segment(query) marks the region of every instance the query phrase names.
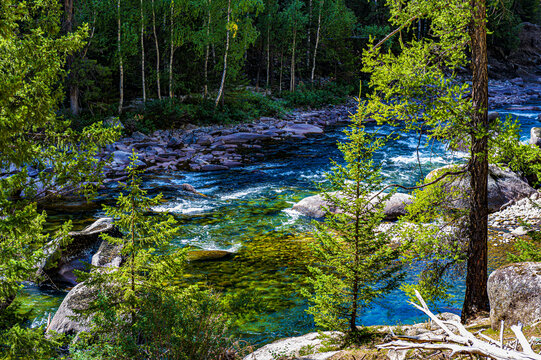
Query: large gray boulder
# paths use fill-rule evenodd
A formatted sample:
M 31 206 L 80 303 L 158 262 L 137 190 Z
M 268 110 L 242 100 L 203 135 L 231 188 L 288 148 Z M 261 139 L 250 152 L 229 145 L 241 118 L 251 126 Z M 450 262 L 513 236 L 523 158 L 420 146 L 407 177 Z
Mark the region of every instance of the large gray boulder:
M 530 133 L 530 138 L 529 142 L 531 145 L 535 145 L 539 147 L 541 147 L 541 127 L 532 127 Z M 540 113 L 539 118 L 541 121 L 541 115 Z
M 86 331 L 90 330 L 88 318 L 79 317 L 76 311 L 85 311 L 96 297 L 97 291 L 81 283 L 76 286 L 67 294 L 51 321 L 47 330 L 47 332 L 55 332 L 65 334 L 76 334 L 82 331 Z
M 72 286 L 76 285 L 77 281 L 73 270 L 85 270 L 86 264 L 90 262 L 93 255 L 98 249 L 102 241 L 100 235 L 105 234 L 118 237 L 122 234 L 114 227 L 112 218 L 101 218 L 81 231 L 70 232 L 68 235 L 72 239 L 68 246 L 62 246 L 62 239 L 56 239 L 46 245 L 45 252 L 46 256 L 39 265 L 38 270 L 38 274 L 46 273 L 46 279 L 56 283 Z
M 272 360 L 284 358 L 289 358 L 303 359 L 324 360 L 329 359 L 340 351 L 335 351 L 322 353 L 318 353 L 318 351 L 322 346 L 323 340 L 319 333 L 314 332 L 301 336 L 282 339 L 267 345 L 246 356 L 243 360 Z M 343 334 L 339 332 L 323 332 L 324 335 L 336 338 L 342 336 Z M 306 354 L 307 348 L 311 354 Z
M 511 264 L 498 269 L 489 276 L 487 287 L 490 304 L 490 316 L 491 324 L 493 329 L 499 329 L 502 319 L 507 327 L 520 322 L 523 324 L 530 324 L 541 319 L 541 263 L 531 262 L 521 263 Z
M 320 194 L 308 197 L 302 200 L 293 206 L 293 209 L 306 216 L 321 220 L 325 215 L 324 207 L 327 207 L 333 214 L 338 210 L 325 201 L 324 197 Z M 385 220 L 393 221 L 406 214 L 406 206 L 413 202 L 413 198 L 411 195 L 400 193 L 395 193 L 386 201 L 384 206 Z M 332 195 L 336 196 L 338 192 L 333 192 Z M 374 202 L 378 201 L 379 197 L 373 200 Z
M 317 126 L 309 124 L 290 124 L 283 128 L 283 130 L 289 133 L 291 133 L 298 136 L 302 136 L 320 134 L 324 133 L 323 129 Z
M 499 211 L 503 205 L 509 204 L 530 196 L 537 192 L 524 179 L 517 174 L 509 170 L 504 170 L 493 164 L 489 164 L 488 189 L 488 206 L 491 213 Z M 466 209 L 469 205 L 469 194 L 471 190 L 469 172 L 460 175 L 447 177 L 441 182 L 448 193 L 447 206 L 457 209 Z M 424 180 L 428 182 L 434 180 L 439 176 L 443 175 L 446 171 L 453 171 L 454 165 L 448 165 L 430 172 Z
M 223 143 L 230 144 L 237 144 L 250 142 L 260 140 L 266 139 L 269 137 L 264 135 L 255 133 L 247 132 L 238 132 L 231 134 L 222 136 L 215 138 L 216 142 L 222 141 Z

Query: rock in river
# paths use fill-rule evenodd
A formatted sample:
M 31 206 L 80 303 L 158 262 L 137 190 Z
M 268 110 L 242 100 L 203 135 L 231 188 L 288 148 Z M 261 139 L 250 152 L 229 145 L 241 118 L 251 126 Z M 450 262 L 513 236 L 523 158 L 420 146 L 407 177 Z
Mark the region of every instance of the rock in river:
M 196 250 L 188 252 L 187 259 L 190 261 L 206 261 L 225 260 L 229 259 L 233 257 L 234 253 L 228 251 L 222 250 Z
M 531 132 L 530 139 L 529 143 L 532 145 L 537 145 L 535 146 L 541 147 L 541 127 L 533 127 L 532 129 L 531 127 Z M 539 116 L 539 120 L 541 120 L 541 113 Z
M 502 169 L 493 164 L 489 164 L 488 189 L 488 206 L 491 213 L 499 211 L 502 206 L 530 196 L 537 191 L 518 175 L 510 170 Z M 470 178 L 468 172 L 464 174 L 445 178 L 443 184 L 450 195 L 447 201 L 449 207 L 460 209 L 466 209 L 469 205 L 469 200 L 467 195 L 470 191 Z M 454 165 L 450 165 L 434 170 L 427 175 L 425 181 L 435 180 L 437 176 L 443 175 L 445 171 L 453 171 Z
M 508 326 L 521 322 L 523 324 L 530 324 L 541 319 L 541 263 L 528 262 L 507 265 L 495 271 L 489 276 L 487 285 L 490 304 L 490 316 L 491 324 L 493 329 L 499 329 L 501 320 Z
M 336 209 L 326 202 L 321 194 L 318 194 L 304 199 L 293 206 L 293 209 L 301 213 L 306 216 L 320 219 L 325 217 L 324 206 L 327 206 L 331 212 L 336 212 Z M 385 220 L 392 221 L 397 220 L 399 216 L 402 216 L 406 214 L 406 206 L 412 203 L 413 199 L 411 195 L 400 193 L 395 193 L 386 201 L 384 209 L 385 216 Z

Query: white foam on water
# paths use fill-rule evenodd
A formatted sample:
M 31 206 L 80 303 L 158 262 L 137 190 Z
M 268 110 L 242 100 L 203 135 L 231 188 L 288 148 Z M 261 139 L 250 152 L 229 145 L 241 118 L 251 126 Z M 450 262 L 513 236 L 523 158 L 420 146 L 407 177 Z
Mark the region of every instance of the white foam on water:
M 420 154 L 418 158 L 416 153 L 411 154 L 413 155 L 407 156 L 401 155 L 390 158 L 390 160 L 396 163 L 410 164 L 419 162 L 422 164 L 432 163 L 441 164 L 447 164 L 451 162 L 440 156 L 428 156 Z
M 197 214 L 212 210 L 215 206 L 193 203 L 195 202 L 183 200 L 178 201 L 164 205 L 160 205 L 152 208 L 153 211 L 158 212 L 170 212 L 180 214 Z
M 248 189 L 234 192 L 221 196 L 221 200 L 232 200 L 246 198 L 247 196 L 255 194 L 260 193 L 265 189 L 268 188 L 265 186 L 262 186 L 258 187 L 250 188 Z
M 291 208 L 286 208 L 281 211 L 287 215 L 287 220 L 286 220 L 282 222 L 282 226 L 286 226 L 291 225 L 297 222 L 298 219 L 303 216 L 301 213 Z

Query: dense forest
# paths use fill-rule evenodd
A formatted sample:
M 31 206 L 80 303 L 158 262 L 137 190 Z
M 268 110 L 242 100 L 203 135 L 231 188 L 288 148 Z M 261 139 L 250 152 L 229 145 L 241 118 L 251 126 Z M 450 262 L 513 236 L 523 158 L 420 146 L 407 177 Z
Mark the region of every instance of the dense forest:
M 347 95 L 357 95 L 359 80 L 368 78 L 361 73 L 360 59 L 370 37 L 380 40 L 393 30 L 388 21 L 389 14 L 384 1 L 313 0 L 280 1 L 276 0 L 224 1 L 217 0 L 199 1 L 137 1 L 123 0 L 115 1 L 64 1 L 63 32 L 71 32 L 85 26 L 87 34 L 85 47 L 67 59 L 66 105 L 72 115 L 90 116 L 121 113 L 133 109 L 134 103 L 148 103 L 149 123 L 157 122 L 157 127 L 169 127 L 180 121 L 211 121 L 238 120 L 256 115 L 257 110 L 272 112 L 277 110 L 260 94 L 272 94 L 286 99 L 285 105 L 296 106 L 322 105 Z M 491 49 L 499 56 L 505 55 L 518 45 L 517 35 L 522 22 L 539 22 L 539 3 L 534 0 L 506 0 L 494 2 L 488 11 Z M 431 37 L 426 19 L 413 21 L 400 35 L 400 39 Z M 220 118 L 210 110 L 219 105 L 226 114 Z M 174 99 L 178 108 L 160 102 L 164 99 Z M 297 91 L 308 93 L 304 95 L 293 95 Z M 309 91 L 322 88 L 326 91 Z M 247 89 L 256 90 L 247 94 Z
M 90 359 L 287 360 L 315 356 L 319 359 L 446 358 L 539 359 L 541 327 L 541 126 L 541 3 L 537 0 L 432 0 L 428 1 L 304 0 L 3 0 L 0 4 L 0 359 Z M 428 325 L 406 305 L 406 301 L 433 321 Z M 437 316 L 430 309 L 446 312 Z

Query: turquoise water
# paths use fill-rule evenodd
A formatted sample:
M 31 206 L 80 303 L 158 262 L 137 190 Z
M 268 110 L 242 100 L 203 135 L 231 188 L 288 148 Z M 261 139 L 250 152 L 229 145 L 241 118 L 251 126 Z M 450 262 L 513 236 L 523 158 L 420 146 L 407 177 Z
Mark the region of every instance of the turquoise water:
M 294 203 L 317 192 L 315 183 L 325 181 L 324 175 L 330 168 L 330 158 L 339 161 L 341 157 L 336 145 L 336 141 L 345 141 L 345 136 L 339 127 L 323 135 L 296 142 L 278 144 L 266 151 L 266 158 L 259 163 L 223 172 L 193 173 L 179 172 L 145 177 L 144 186 L 151 193 L 163 192 L 166 202 L 153 210 L 168 212 L 176 216 L 182 233 L 173 241 L 176 246 L 210 250 L 226 250 L 236 253 L 231 259 L 220 261 L 192 262 L 187 269 L 189 281 L 211 286 L 223 292 L 237 296 L 254 311 L 243 319 L 238 330 L 242 337 L 252 344 L 263 344 L 281 337 L 299 335 L 314 329 L 313 321 L 305 312 L 308 303 L 298 293 L 303 285 L 307 262 L 307 242 L 310 238 L 311 220 L 290 209 Z M 412 185 L 427 174 L 429 170 L 461 160 L 461 154 L 447 154 L 439 143 L 423 148 L 416 154 L 418 138 L 413 135 L 390 143 L 376 155 L 376 160 L 382 163 L 386 181 Z M 421 314 L 408 305 L 405 296 L 399 291 L 395 291 L 364 311 L 359 320 L 362 325 L 411 323 L 422 319 Z M 66 292 L 40 289 L 29 285 L 27 289 L 27 306 L 40 309 L 35 324 L 43 323 L 59 303 Z M 72 217 L 80 228 L 102 214 L 99 209 L 82 212 L 49 212 L 56 221 Z M 464 285 L 463 277 L 457 273 L 452 293 L 456 296 L 450 304 L 441 307 L 437 310 L 459 313 L 463 297 Z M 516 112 L 523 125 L 523 139 L 529 138 L 529 128 L 535 124 L 537 114 L 526 112 Z M 192 196 L 176 189 L 176 185 L 188 182 L 207 197 Z M 491 266 L 497 266 L 503 257 L 493 254 Z M 392 130 L 387 126 L 377 130 L 384 136 Z M 115 193 L 112 188 L 103 197 L 110 198 Z M 423 174 L 419 171 L 417 156 L 423 165 Z M 411 269 L 409 282 L 417 271 Z M 367 131 L 376 131 L 376 126 L 369 126 Z

